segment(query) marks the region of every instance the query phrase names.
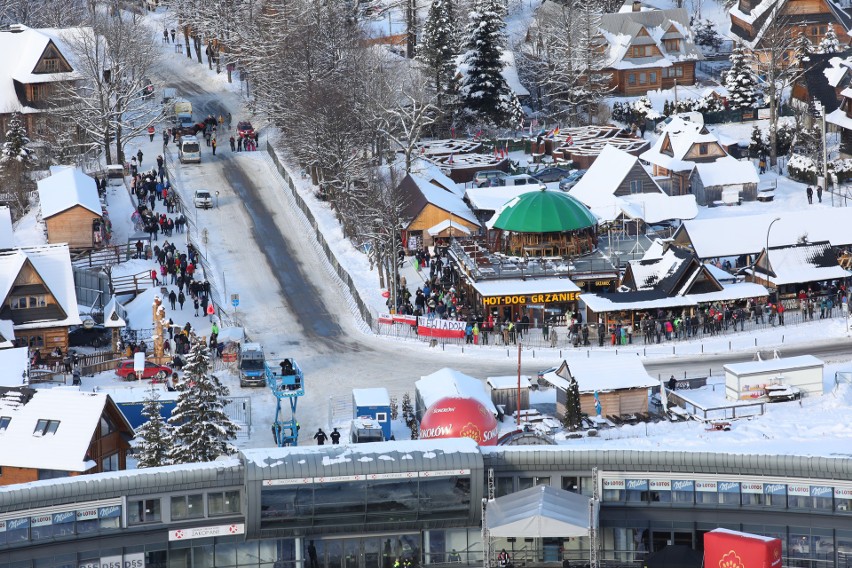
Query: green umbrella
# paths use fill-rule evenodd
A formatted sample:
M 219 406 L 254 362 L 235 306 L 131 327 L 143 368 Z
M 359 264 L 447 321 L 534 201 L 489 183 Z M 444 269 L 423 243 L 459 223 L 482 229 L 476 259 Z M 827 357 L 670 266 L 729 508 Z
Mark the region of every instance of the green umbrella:
M 558 191 L 541 190 L 526 193 L 514 198 L 505 204 L 497 214 L 497 220 L 493 223 L 494 228 L 521 233 L 547 233 L 579 230 L 597 225 L 597 219 L 585 205 L 568 194 Z

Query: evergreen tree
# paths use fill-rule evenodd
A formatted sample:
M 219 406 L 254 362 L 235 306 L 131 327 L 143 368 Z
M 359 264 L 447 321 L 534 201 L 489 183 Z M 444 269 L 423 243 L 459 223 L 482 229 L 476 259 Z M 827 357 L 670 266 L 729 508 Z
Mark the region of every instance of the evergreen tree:
M 237 449 L 229 443 L 236 437 L 237 427 L 224 412 L 225 400 L 230 391 L 213 375 L 209 373 L 210 363 L 209 352 L 205 341 L 193 335 L 191 339 L 191 348 L 184 366 L 184 379 L 177 387 L 179 394 L 176 406 L 169 421 L 173 428 L 173 447 L 171 453 L 172 462 L 176 464 L 213 461 L 221 455 L 234 453 Z
M 842 51 L 838 37 L 832 25 L 829 24 L 825 36 L 819 44 L 817 49 L 818 53 L 829 54 L 838 53 Z
M 695 43 L 702 46 L 705 46 L 714 50 L 718 50 L 721 46 L 723 40 L 716 30 L 715 23 L 707 18 L 696 23 L 693 27 L 695 34 Z
M 10 119 L 5 141 L 0 152 L 0 182 L 3 186 L 3 191 L 11 196 L 9 203 L 12 209 L 13 218 L 17 219 L 25 213 L 29 206 L 28 197 L 31 191 L 35 189 L 35 184 L 29 175 L 35 164 L 35 154 L 29 146 L 30 142 L 19 113 L 13 113 Z
M 753 127 L 749 147 L 749 153 L 752 158 L 757 158 L 763 155 L 768 155 L 768 144 L 765 139 L 759 126 L 756 123 Z
M 729 105 L 732 110 L 755 107 L 758 95 L 757 80 L 744 49 L 737 46 L 733 51 L 730 57 L 731 67 L 725 77 L 725 86 L 729 93 L 728 97 Z
M 401 406 L 403 420 L 410 427 L 412 422 L 414 421 L 414 414 L 413 407 L 411 401 L 410 395 L 408 393 L 404 393 Z
M 171 450 L 171 428 L 161 415 L 162 404 L 159 400 L 160 396 L 159 392 L 153 390 L 145 399 L 142 414 L 148 419 L 139 429 L 136 436 L 139 441 L 138 456 L 138 467 L 141 468 L 162 466 L 170 464 L 169 457 Z
M 564 426 L 571 431 L 575 431 L 580 429 L 582 425 L 582 414 L 581 410 L 579 389 L 577 381 L 572 378 L 566 393 L 566 409 L 562 421 Z
M 504 64 L 501 58 L 506 42 L 504 17 L 505 13 L 503 2 L 499 0 L 475 0 L 470 14 L 470 18 L 466 33 L 464 64 L 468 67 L 460 88 L 461 101 L 470 119 L 500 126 L 510 124 L 512 119 L 512 94 L 502 74 Z
M 814 47 L 804 32 L 799 32 L 798 36 L 793 45 L 794 54 L 795 60 L 800 67 L 804 67 L 810 60 L 810 55 L 814 53 Z
M 458 33 L 455 10 L 453 0 L 433 0 L 427 19 L 423 27 L 420 43 L 418 47 L 418 59 L 424 62 L 431 72 L 431 76 L 435 83 L 437 95 L 437 107 L 443 108 L 445 94 L 453 91 L 453 84 L 456 67 L 455 60 L 459 51 Z

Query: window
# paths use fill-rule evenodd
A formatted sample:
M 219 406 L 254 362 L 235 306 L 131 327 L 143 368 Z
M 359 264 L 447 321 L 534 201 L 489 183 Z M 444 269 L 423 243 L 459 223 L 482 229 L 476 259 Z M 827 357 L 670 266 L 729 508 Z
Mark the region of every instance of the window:
M 46 100 L 48 90 L 47 85 L 43 84 L 31 84 L 30 87 L 31 91 L 31 95 L 30 100 L 33 102 L 37 102 L 41 101 Z
M 161 521 L 161 506 L 160 499 L 149 499 L 143 500 L 130 501 L 128 504 L 128 524 L 137 524 L 159 522 Z
M 170 509 L 172 521 L 204 517 L 203 500 L 203 494 L 193 494 L 184 496 L 175 496 L 171 497 Z
M 0 418 L 0 432 L 5 431 L 10 423 L 12 417 L 8 417 L 4 416 Z
M 580 490 L 579 485 L 579 478 L 575 476 L 562 476 L 561 485 L 563 490 L 576 493 L 579 493 Z
M 223 515 L 240 513 L 240 495 L 239 491 L 226 491 L 217 493 L 209 493 L 207 498 L 208 512 L 209 515 Z
M 702 155 L 707 155 L 709 151 L 709 148 L 707 143 L 703 143 L 699 144 L 699 154 Z
M 642 184 L 641 180 L 630 180 L 629 185 L 631 194 L 636 194 L 642 192 Z
M 45 295 L 35 295 L 31 296 L 14 296 L 10 298 L 10 307 L 13 309 L 41 308 L 47 306 Z
M 44 340 L 42 335 L 32 335 L 30 336 L 21 336 L 19 339 L 25 340 L 21 343 L 24 345 L 33 348 L 37 348 L 44 347 Z
M 628 83 L 628 85 L 635 85 L 636 83 L 636 78 L 634 73 L 631 73 L 627 75 Z
M 55 479 L 69 477 L 69 472 L 60 470 L 38 469 L 37 474 L 38 480 L 42 480 Z
M 55 58 L 47 58 L 43 60 L 43 71 L 49 73 L 55 73 L 59 71 L 59 59 Z
M 683 77 L 683 67 L 679 66 L 675 66 L 673 67 L 668 67 L 663 69 L 663 78 L 679 78 Z
M 387 421 L 387 413 L 381 412 L 377 412 L 376 415 L 376 420 L 380 422 L 384 422 Z
M 643 85 L 647 83 L 647 74 L 644 72 L 643 72 L 639 74 L 639 81 L 640 85 Z
M 664 42 L 665 48 L 667 51 L 671 51 L 676 52 L 680 50 L 680 39 L 665 39 Z
M 115 428 L 113 424 L 109 418 L 105 416 L 101 416 L 100 421 L 100 436 L 104 437 L 114 432 Z
M 119 453 L 114 453 L 107 456 L 102 459 L 102 472 L 113 471 L 119 471 Z
M 510 494 L 514 491 L 514 477 L 499 477 L 499 475 L 496 479 L 496 496 L 499 497 Z
M 650 72 L 649 77 L 651 85 L 652 84 L 656 84 L 657 82 L 657 73 L 655 72 Z
M 43 419 L 39 419 L 32 435 L 40 437 L 51 434 L 53 434 L 57 431 L 60 421 Z

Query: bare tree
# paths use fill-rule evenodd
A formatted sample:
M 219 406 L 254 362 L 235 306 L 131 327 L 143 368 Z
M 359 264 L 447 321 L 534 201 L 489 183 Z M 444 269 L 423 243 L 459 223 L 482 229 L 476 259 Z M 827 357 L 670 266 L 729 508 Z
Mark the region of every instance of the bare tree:
M 89 12 L 94 9 L 94 2 L 87 2 L 83 0 L 0 0 L 0 25 L 22 24 L 32 28 L 61 28 L 77 26 L 84 22 Z

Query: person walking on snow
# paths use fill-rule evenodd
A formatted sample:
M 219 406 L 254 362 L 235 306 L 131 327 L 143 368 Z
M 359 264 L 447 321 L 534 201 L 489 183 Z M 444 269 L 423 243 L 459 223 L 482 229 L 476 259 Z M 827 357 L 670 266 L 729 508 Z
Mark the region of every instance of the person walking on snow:
M 155 286 L 159 285 L 158 277 L 157 272 L 154 268 L 153 270 L 152 268 L 151 273 L 152 284 Z
M 234 152 L 236 147 L 236 142 L 234 136 L 230 136 L 229 140 L 230 146 L 231 151 Z
M 152 125 L 147 128 L 147 131 L 149 135 L 149 142 L 153 142 L 154 137 L 155 133 L 155 127 Z
M 183 310 L 184 305 L 186 298 L 184 292 L 181 290 L 178 295 L 177 298 L 180 309 Z
M 317 432 L 314 436 L 314 439 L 317 440 L 317 445 L 324 445 L 325 441 L 329 438 L 328 437 L 323 431 L 320 427 Z
M 335 445 L 339 444 L 339 443 L 341 436 L 337 429 L 338 428 L 334 428 L 332 433 L 330 435 L 331 440 L 333 445 Z
M 215 157 L 216 152 L 217 142 L 216 138 L 213 138 L 211 141 L 212 151 L 212 155 L 214 155 Z
M 142 153 L 141 149 L 138 149 L 136 156 L 138 161 L 138 166 L 140 167 L 142 166 L 143 156 L 143 151 Z
M 809 204 L 812 204 L 813 194 L 813 190 L 811 186 L 808 186 L 806 190 L 807 199 Z

